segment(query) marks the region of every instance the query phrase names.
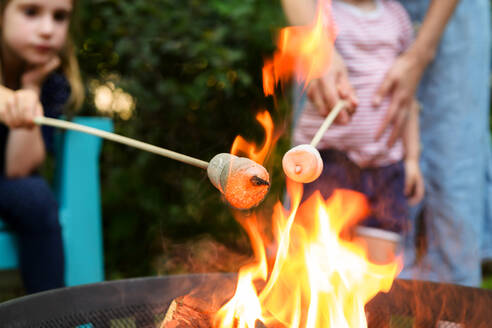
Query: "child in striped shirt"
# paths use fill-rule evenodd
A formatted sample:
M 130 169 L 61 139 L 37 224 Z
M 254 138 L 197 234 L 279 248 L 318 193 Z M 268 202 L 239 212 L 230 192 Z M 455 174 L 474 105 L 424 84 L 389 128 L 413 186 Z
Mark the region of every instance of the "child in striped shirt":
M 356 235 L 367 243 L 370 259 L 379 262 L 387 262 L 393 258 L 402 232 L 407 225 L 408 203 L 415 204 L 423 198 L 424 186 L 419 164 L 418 104 L 414 103 L 401 138 L 392 145 L 388 146 L 391 128 L 387 129 L 377 141 L 376 132 L 384 119 L 391 100 L 385 98 L 377 108 L 372 105 L 372 99 L 394 61 L 413 41 L 413 30 L 409 17 L 401 5 L 393 0 L 333 0 L 332 5 L 332 14 L 338 30 L 335 48 L 342 57 L 347 67 L 350 82 L 355 90 L 359 101 L 357 110 L 348 124 L 342 125 L 334 125 L 328 129 L 318 145 L 324 165 L 323 172 L 318 180 L 305 185 L 304 190 L 305 199 L 318 189 L 324 197 L 329 197 L 335 188 L 342 188 L 355 190 L 367 195 L 371 208 L 371 214 L 356 230 Z M 294 129 L 293 140 L 295 144 L 309 144 L 324 119 L 312 103 L 307 101 Z

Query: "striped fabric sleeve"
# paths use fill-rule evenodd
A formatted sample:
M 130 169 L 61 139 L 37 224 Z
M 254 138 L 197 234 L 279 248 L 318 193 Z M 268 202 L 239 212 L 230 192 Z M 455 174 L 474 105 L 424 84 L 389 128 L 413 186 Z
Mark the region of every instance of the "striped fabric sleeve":
M 410 46 L 414 40 L 414 31 L 412 23 L 410 18 L 408 14 L 404 8 L 399 2 L 391 0 L 387 2 L 388 7 L 393 11 L 399 22 L 400 30 L 400 53 L 406 51 Z

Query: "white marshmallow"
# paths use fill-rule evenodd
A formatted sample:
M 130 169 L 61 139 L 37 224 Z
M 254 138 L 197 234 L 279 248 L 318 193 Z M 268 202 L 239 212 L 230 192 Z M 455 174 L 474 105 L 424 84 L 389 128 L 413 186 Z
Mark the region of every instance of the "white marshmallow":
M 292 180 L 303 183 L 308 183 L 317 179 L 321 174 L 323 167 L 323 163 L 320 155 L 317 149 L 311 145 L 307 144 L 303 144 L 290 149 L 284 156 L 282 160 L 282 164 L 284 172 Z

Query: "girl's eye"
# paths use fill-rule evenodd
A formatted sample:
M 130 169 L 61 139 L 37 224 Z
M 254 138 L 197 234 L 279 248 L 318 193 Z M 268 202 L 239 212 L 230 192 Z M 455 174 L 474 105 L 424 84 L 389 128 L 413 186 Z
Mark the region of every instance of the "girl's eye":
M 63 10 L 59 10 L 61 11 L 56 11 L 53 16 L 55 21 L 60 22 L 61 22 L 65 21 L 69 19 L 70 15 L 67 11 Z
M 29 17 L 33 17 L 37 15 L 39 11 L 37 7 L 33 6 L 29 6 L 25 8 L 24 9 L 24 14 Z

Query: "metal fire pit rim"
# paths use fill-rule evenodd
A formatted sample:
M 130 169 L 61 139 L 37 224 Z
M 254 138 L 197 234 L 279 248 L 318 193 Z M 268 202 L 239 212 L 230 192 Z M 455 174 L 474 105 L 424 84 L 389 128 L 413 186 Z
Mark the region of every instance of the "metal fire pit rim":
M 492 290 L 454 284 L 428 281 L 400 279 L 396 279 L 388 293 L 380 293 L 373 298 L 366 306 L 367 312 L 376 311 L 381 315 L 389 316 L 396 313 L 410 313 L 418 319 L 414 327 L 435 327 L 438 321 L 447 321 L 461 324 L 465 327 L 490 327 L 486 324 L 492 322 Z
M 132 306 L 139 307 L 142 303 L 142 290 L 148 291 L 145 295 L 145 304 L 152 304 L 168 306 L 172 299 L 190 291 L 195 287 L 207 281 L 211 281 L 215 279 L 234 279 L 238 275 L 234 273 L 192 273 L 150 277 L 143 277 L 114 280 L 55 289 L 21 297 L 0 303 L 0 322 L 18 322 L 20 326 L 38 323 L 46 320 L 46 313 L 56 313 L 62 306 L 67 316 L 85 313 L 90 313 L 107 309 L 127 308 Z
M 63 288 L 26 296 L 9 301 L 0 304 L 0 322 L 5 323 L 7 328 L 40 327 L 39 323 L 53 322 L 55 313 L 76 322 L 90 322 L 89 318 L 94 318 L 96 313 L 106 310 L 112 314 L 127 313 L 128 308 L 135 313 L 146 312 L 141 309 L 146 305 L 151 305 L 152 313 L 164 313 L 172 300 L 177 297 L 187 294 L 197 286 L 211 285 L 212 292 L 218 289 L 227 290 L 232 289 L 237 278 L 237 273 L 196 273 L 150 277 L 144 277 L 116 280 Z M 492 291 L 477 288 L 434 282 L 396 279 L 388 293 L 380 293 L 367 304 L 366 309 L 369 313 L 377 313 L 379 317 L 386 317 L 389 322 L 391 315 L 414 316 L 418 327 L 435 327 L 435 320 L 447 320 L 454 322 L 463 323 L 465 327 L 487 327 L 487 323 L 492 322 Z M 481 303 L 480 307 L 475 306 Z

